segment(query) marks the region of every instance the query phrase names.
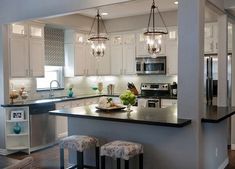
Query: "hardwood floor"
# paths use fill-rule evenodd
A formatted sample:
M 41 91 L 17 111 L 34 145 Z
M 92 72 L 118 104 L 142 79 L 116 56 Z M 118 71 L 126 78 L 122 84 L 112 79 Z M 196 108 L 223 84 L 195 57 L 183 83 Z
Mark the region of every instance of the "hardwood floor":
M 59 146 L 55 146 L 44 150 L 38 151 L 31 154 L 29 155 L 33 157 L 34 161 L 34 169 L 58 169 L 59 167 L 59 158 Z M 15 159 L 20 160 L 28 156 L 27 154 L 23 153 L 16 153 L 8 156 L 7 157 L 11 159 Z M 68 152 L 69 151 L 65 150 L 65 161 L 67 165 L 68 157 Z
M 34 169 L 58 169 L 59 167 L 59 147 L 57 146 L 55 146 L 50 148 L 36 152 L 32 153 L 30 156 L 32 156 L 34 159 Z M 15 153 L 17 154 L 13 154 L 6 157 L 4 156 L 0 156 L 0 169 L 4 168 L 3 167 L 3 166 L 7 166 L 15 163 L 19 160 L 20 160 L 28 156 L 27 154 L 21 153 Z M 235 150 L 233 151 L 229 150 L 231 151 L 228 151 L 229 155 L 229 165 L 225 168 L 228 169 L 235 169 Z M 69 152 L 65 151 L 65 160 L 67 164 L 68 158 L 68 153 Z

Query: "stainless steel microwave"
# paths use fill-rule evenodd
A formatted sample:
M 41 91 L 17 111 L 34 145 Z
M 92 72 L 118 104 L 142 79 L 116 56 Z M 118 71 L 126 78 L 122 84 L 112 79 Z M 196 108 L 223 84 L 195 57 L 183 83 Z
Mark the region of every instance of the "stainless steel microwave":
M 160 56 L 162 57 L 152 58 L 136 58 L 136 70 L 137 74 L 150 74 L 165 75 L 166 73 L 166 56 Z

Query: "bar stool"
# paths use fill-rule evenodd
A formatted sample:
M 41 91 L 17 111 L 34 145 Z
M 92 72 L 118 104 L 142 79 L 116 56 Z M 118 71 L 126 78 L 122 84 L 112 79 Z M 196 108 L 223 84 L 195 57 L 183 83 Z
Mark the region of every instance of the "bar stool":
M 88 168 L 99 169 L 99 142 L 97 138 L 88 136 L 80 135 L 72 135 L 61 140 L 59 145 L 60 147 L 60 169 L 64 169 L 64 149 L 69 149 L 77 151 L 77 164 L 71 167 L 69 167 L 69 169 L 74 168 L 81 169 Z M 95 167 L 84 165 L 83 154 L 84 151 L 93 147 L 94 147 L 95 147 L 95 151 L 96 165 Z
M 129 159 L 137 155 L 139 155 L 139 169 L 143 169 L 143 147 L 141 144 L 132 142 L 122 141 L 118 140 L 106 144 L 102 146 L 101 147 L 100 151 L 101 159 L 101 169 L 105 169 L 105 158 L 106 156 L 114 158 L 118 159 L 117 160 L 117 169 L 120 169 L 121 167 L 120 159 L 124 159 L 125 161 L 125 169 L 129 169 Z

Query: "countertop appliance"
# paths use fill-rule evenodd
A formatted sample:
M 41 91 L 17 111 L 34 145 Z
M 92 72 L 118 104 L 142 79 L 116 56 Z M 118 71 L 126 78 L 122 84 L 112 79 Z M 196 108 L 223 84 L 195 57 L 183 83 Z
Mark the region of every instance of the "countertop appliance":
M 168 83 L 142 83 L 141 86 L 141 96 L 146 99 L 146 107 L 161 108 L 161 99 L 159 97 L 165 96 L 169 96 L 170 94 L 170 88 Z
M 165 75 L 166 73 L 166 57 L 164 56 L 160 56 L 162 57 L 152 58 L 136 58 L 136 70 L 137 74 L 152 74 Z
M 54 110 L 55 110 L 55 104 L 53 103 L 47 103 L 43 104 L 34 104 L 29 106 L 30 118 L 30 149 L 33 151 L 38 150 L 44 148 L 53 144 L 55 144 L 56 138 L 56 121 L 55 116 L 53 116 L 49 115 L 49 111 Z

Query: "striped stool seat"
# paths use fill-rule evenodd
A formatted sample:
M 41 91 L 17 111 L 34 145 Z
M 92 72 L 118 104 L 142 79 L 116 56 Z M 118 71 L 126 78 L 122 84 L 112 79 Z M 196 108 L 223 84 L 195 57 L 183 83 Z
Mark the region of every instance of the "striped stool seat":
M 105 156 L 106 156 L 118 159 L 117 160 L 117 169 L 120 169 L 120 159 L 124 159 L 125 161 L 125 169 L 128 169 L 129 167 L 129 159 L 135 156 L 139 155 L 139 168 L 142 169 L 143 169 L 143 147 L 141 144 L 132 142 L 124 141 L 117 140 L 106 144 L 102 146 L 101 147 L 100 151 L 101 159 L 101 169 L 105 169 Z
M 97 146 L 98 148 L 99 144 L 98 139 L 97 139 L 94 137 L 87 136 L 81 135 L 73 135 L 68 137 L 67 137 L 61 140 L 60 144 L 60 148 L 65 149 L 72 149 L 77 151 L 82 152 L 85 150 L 95 146 Z
M 85 169 L 84 168 L 100 169 L 99 168 L 99 142 L 97 138 L 89 136 L 79 135 L 72 135 L 61 140 L 60 145 L 59 143 L 60 149 L 60 168 L 63 169 L 64 169 L 64 149 L 69 149 L 73 150 L 77 152 L 77 164 L 74 166 L 69 168 Z M 84 159 L 83 161 L 84 156 L 83 152 L 88 149 L 92 148 L 95 148 L 96 167 L 92 166 L 84 165 Z

